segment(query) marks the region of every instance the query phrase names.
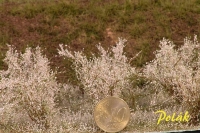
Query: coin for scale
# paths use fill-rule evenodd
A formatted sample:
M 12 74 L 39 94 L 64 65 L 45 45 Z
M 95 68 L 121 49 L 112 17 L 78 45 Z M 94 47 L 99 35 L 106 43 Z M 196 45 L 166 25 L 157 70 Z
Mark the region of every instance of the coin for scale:
M 123 99 L 111 96 L 110 96 L 101 100 L 96 106 L 94 110 L 94 117 L 95 121 L 99 128 L 100 128 L 106 132 L 118 132 L 125 128 L 129 121 L 130 117 L 130 112 L 129 108 L 127 104 Z

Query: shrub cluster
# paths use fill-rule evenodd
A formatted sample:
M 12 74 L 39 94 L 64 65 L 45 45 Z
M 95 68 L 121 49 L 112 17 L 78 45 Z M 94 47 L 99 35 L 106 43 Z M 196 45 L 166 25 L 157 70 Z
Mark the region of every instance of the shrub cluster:
M 78 97 L 76 93 L 79 87 L 68 84 L 58 84 L 55 75 L 57 73 L 51 70 L 48 59 L 43 55 L 41 50 L 38 46 L 34 49 L 27 47 L 24 53 L 20 53 L 14 50 L 12 46 L 8 45 L 9 50 L 7 52 L 4 61 L 8 66 L 7 70 L 0 70 L 0 117 L 4 117 L 0 122 L 1 123 L 5 124 L 13 121 L 14 115 L 24 115 L 29 119 L 30 123 L 36 125 L 37 129 L 45 130 L 49 129 L 53 132 L 63 131 L 86 132 L 84 131 L 95 132 L 98 130 L 93 121 L 91 107 L 101 99 L 107 96 L 115 96 L 122 97 L 122 92 L 127 90 L 132 93 L 144 93 L 148 88 L 148 93 L 153 92 L 156 96 L 160 95 L 159 90 L 163 95 L 163 90 L 174 98 L 178 105 L 189 111 L 192 117 L 191 120 L 191 124 L 195 124 L 199 121 L 200 99 L 200 58 L 199 54 L 200 48 L 200 44 L 197 40 L 197 36 L 195 36 L 193 41 L 189 38 L 185 38 L 184 43 L 181 47 L 176 49 L 174 43 L 164 38 L 160 43 L 160 49 L 155 52 L 155 59 L 148 63 L 139 71 L 134 67 L 130 65 L 130 60 L 128 60 L 123 51 L 125 40 L 119 38 L 119 42 L 116 45 L 107 51 L 99 45 L 97 47 L 100 53 L 99 57 L 94 55 L 89 58 L 81 52 L 72 52 L 61 44 L 58 50 L 59 55 L 70 58 L 74 61 L 73 67 L 84 91 L 84 97 Z M 150 99 L 145 101 L 155 105 L 159 101 L 152 97 Z M 56 99 L 59 99 L 63 106 L 62 110 L 57 106 Z M 127 95 L 126 99 L 130 101 L 135 98 L 134 95 Z M 64 107 L 67 111 L 62 111 Z M 145 80 L 141 80 L 142 76 Z M 8 119 L 4 118 L 8 115 Z M 93 100 L 91 103 L 87 102 Z M 156 119 L 152 117 L 154 121 Z

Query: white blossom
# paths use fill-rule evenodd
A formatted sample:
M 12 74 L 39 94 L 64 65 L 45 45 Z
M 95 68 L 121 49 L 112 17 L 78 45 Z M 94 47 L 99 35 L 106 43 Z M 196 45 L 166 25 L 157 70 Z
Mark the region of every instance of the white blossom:
M 91 96 L 93 96 L 97 100 L 109 95 L 119 96 L 121 92 L 121 90 L 125 88 L 128 84 L 128 80 L 127 78 L 131 75 L 135 73 L 135 68 L 130 66 L 130 65 L 127 58 L 123 53 L 124 43 L 127 41 L 119 38 L 119 41 L 116 46 L 111 48 L 111 51 L 108 51 L 104 50 L 104 48 L 99 45 L 97 47 L 100 52 L 100 56 L 98 57 L 97 57 L 93 55 L 93 57 L 89 59 L 81 52 L 75 52 L 73 53 L 66 48 L 65 50 L 62 45 L 60 45 L 59 54 L 66 57 L 74 59 L 74 64 L 76 73 L 78 78 L 84 86 L 84 90 Z
M 175 50 L 175 45 L 170 41 L 166 39 L 163 39 L 160 43 L 160 50 L 157 50 L 155 55 L 155 59 L 151 62 L 146 65 L 144 69 L 144 75 L 152 80 L 167 86 L 170 87 L 171 90 L 175 91 L 177 95 L 182 97 L 183 103 L 185 102 L 186 103 L 193 100 L 198 101 L 200 95 L 198 95 L 200 92 L 200 75 L 199 77 L 200 71 L 200 55 L 199 57 L 200 49 L 200 44 L 197 40 L 197 36 L 195 36 L 193 41 L 188 38 L 184 38 L 184 43 L 180 48 L 176 49 Z
M 21 110 L 25 110 L 33 122 L 35 122 L 38 124 L 49 124 L 51 116 L 55 110 L 54 105 L 55 105 L 54 101 L 54 97 L 56 92 L 58 88 L 57 83 L 55 79 L 54 72 L 50 68 L 48 59 L 42 55 L 39 46 L 34 50 L 30 48 L 26 48 L 25 53 L 19 53 L 15 50 L 9 44 L 8 46 L 9 50 L 7 51 L 6 56 L 4 60 L 8 65 L 8 69 L 0 71 L 0 103 L 3 104 L 3 108 L 9 105 L 13 105 L 6 108 L 2 111 L 8 111 L 12 107 L 17 107 L 21 109 Z M 41 122 L 45 120 L 47 122 Z

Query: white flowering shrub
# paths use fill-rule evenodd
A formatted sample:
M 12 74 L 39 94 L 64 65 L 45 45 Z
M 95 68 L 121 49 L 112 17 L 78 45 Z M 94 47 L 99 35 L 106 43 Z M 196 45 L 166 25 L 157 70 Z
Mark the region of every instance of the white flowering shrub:
M 179 48 L 175 49 L 175 45 L 170 41 L 164 38 L 160 43 L 160 50 L 156 51 L 154 60 L 146 64 L 144 68 L 139 69 L 141 73 L 129 64 L 131 60 L 128 60 L 123 51 L 125 40 L 120 39 L 116 45 L 107 51 L 99 45 L 97 47 L 100 53 L 99 57 L 94 55 L 90 58 L 86 57 L 82 52 L 72 52 L 61 44 L 58 51 L 60 55 L 65 57 L 70 58 L 74 61 L 73 67 L 77 77 L 81 84 L 75 86 L 68 83 L 62 83 L 58 84 L 56 80 L 55 73 L 50 68 L 48 59 L 42 55 L 39 46 L 34 49 L 27 48 L 24 53 L 20 53 L 15 50 L 9 45 L 4 61 L 9 68 L 0 71 L 0 126 L 6 123 L 15 123 L 14 129 L 19 132 L 98 132 L 102 132 L 96 125 L 93 118 L 92 108 L 94 107 L 94 103 L 107 96 L 115 96 L 122 97 L 129 105 L 131 109 L 131 119 L 129 124 L 124 131 L 134 130 L 141 131 L 141 127 L 144 130 L 157 130 L 155 110 L 161 109 L 165 109 L 171 114 L 175 111 L 182 112 L 187 110 L 192 117 L 190 121 L 193 124 L 198 123 L 200 106 L 200 58 L 199 54 L 200 50 L 200 45 L 195 35 L 194 40 L 185 37 L 184 44 Z M 175 128 L 178 127 L 190 126 L 183 123 L 177 126 L 172 124 Z M 25 119 L 25 126 L 19 124 L 21 119 Z M 160 128 L 166 128 L 172 125 L 171 124 L 164 124 Z M 79 88 L 83 86 L 84 96 Z
M 175 50 L 175 45 L 170 41 L 166 39 L 163 39 L 160 43 L 160 50 L 157 50 L 155 55 L 155 59 L 149 63 L 148 63 L 144 69 L 144 75 L 155 83 L 161 85 L 176 98 L 179 103 L 180 103 L 189 110 L 192 116 L 191 121 L 193 120 L 197 121 L 200 114 L 199 109 L 200 111 L 200 58 L 199 53 L 200 55 L 200 44 L 197 40 L 197 36 L 194 36 L 194 40 L 193 41 L 189 38 L 184 38 L 184 43 L 180 48 L 176 49 Z
M 86 133 L 84 132 L 94 133 L 98 131 L 98 128 L 95 123 L 93 118 L 93 114 L 91 112 L 85 111 L 84 109 L 82 110 L 77 111 L 79 112 L 74 112 L 69 110 L 64 114 L 61 116 L 65 119 L 62 119 L 63 123 L 66 124 L 71 127 L 70 132 L 75 132 Z
M 76 72 L 76 74 L 78 78 L 81 82 L 84 87 L 84 89 L 85 93 L 93 97 L 97 101 L 100 99 L 109 95 L 114 96 L 120 96 L 121 92 L 122 89 L 126 88 L 129 83 L 128 77 L 133 74 L 135 73 L 135 68 L 131 67 L 126 56 L 125 56 L 123 52 L 124 44 L 126 40 L 120 39 L 116 46 L 111 48 L 111 51 L 107 51 L 103 49 L 100 45 L 98 46 L 97 47 L 100 52 L 100 55 L 101 56 L 97 57 L 93 55 L 93 57 L 89 59 L 81 52 L 75 52 L 73 53 L 66 48 L 65 50 L 62 45 L 60 45 L 59 54 L 68 58 L 72 58 L 74 61 L 74 68 Z
M 5 115 L 3 114 L 12 110 L 16 110 L 27 113 L 31 121 L 40 126 L 40 128 L 44 128 L 46 129 L 50 127 L 52 118 L 56 112 L 54 100 L 54 96 L 58 89 L 57 83 L 55 78 L 55 74 L 50 68 L 48 59 L 42 55 L 39 46 L 34 50 L 28 47 L 23 54 L 19 53 L 15 50 L 9 45 L 8 46 L 9 50 L 7 51 L 6 56 L 4 60 L 8 66 L 7 70 L 0 71 L 0 106 L 1 110 L 0 115 Z M 15 115 L 15 112 L 10 113 Z

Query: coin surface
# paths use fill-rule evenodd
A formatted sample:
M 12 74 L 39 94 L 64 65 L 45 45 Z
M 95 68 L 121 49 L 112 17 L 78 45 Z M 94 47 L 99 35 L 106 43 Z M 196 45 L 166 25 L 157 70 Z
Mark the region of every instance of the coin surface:
M 101 100 L 96 106 L 94 110 L 94 117 L 95 121 L 99 128 L 100 128 L 106 132 L 118 132 L 125 128 L 129 121 L 130 117 L 130 111 L 128 106 L 126 102 L 122 99 L 116 97 L 110 96 Z

